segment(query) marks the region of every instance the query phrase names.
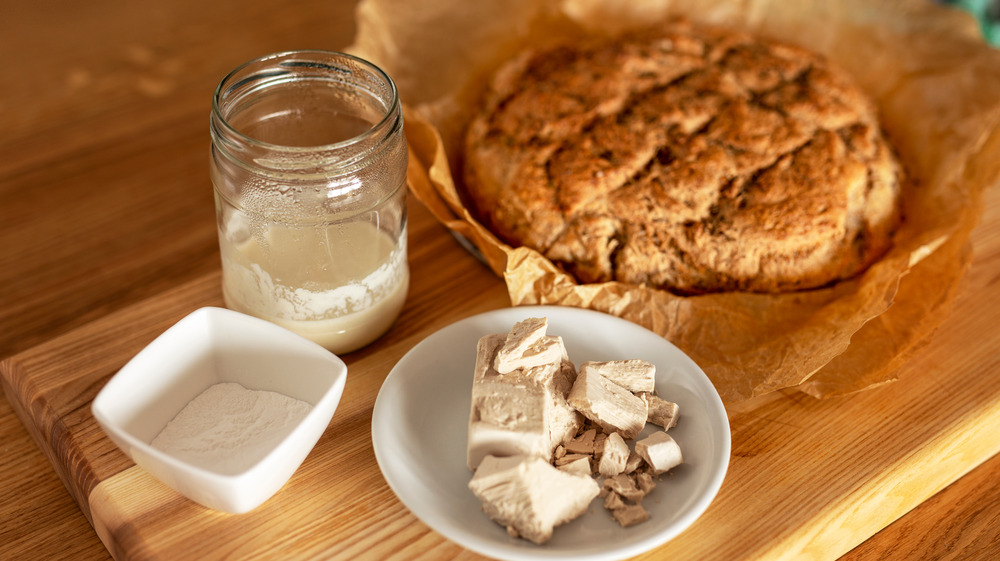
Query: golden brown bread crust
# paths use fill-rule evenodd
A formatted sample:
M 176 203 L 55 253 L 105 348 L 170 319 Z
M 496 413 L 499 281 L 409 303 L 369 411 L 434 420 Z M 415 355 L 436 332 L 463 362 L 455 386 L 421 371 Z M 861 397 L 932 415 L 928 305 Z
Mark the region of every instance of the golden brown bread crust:
M 899 219 L 900 167 L 879 128 L 873 104 L 846 75 L 819 56 L 797 48 L 757 39 L 745 34 L 674 23 L 652 34 L 523 53 L 496 72 L 483 107 L 467 129 L 464 176 L 467 195 L 482 222 L 507 243 L 532 247 L 585 283 L 613 280 L 668 289 L 680 293 L 735 291 L 775 292 L 818 287 L 857 274 L 885 252 Z

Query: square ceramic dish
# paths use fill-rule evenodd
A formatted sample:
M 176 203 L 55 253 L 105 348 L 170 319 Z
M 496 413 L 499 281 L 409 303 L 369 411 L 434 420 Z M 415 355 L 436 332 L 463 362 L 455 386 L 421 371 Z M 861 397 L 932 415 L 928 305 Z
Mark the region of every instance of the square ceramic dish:
M 154 340 L 116 373 L 95 398 L 91 411 L 105 432 L 132 460 L 162 482 L 203 506 L 230 513 L 251 511 L 276 493 L 299 467 L 327 427 L 341 398 L 347 375 L 346 365 L 327 349 L 275 324 L 227 309 L 206 307 L 189 314 Z M 165 426 L 192 400 L 214 384 L 233 381 L 247 389 L 273 391 L 311 404 L 311 410 L 288 434 L 251 466 L 235 474 L 198 466 L 149 445 Z

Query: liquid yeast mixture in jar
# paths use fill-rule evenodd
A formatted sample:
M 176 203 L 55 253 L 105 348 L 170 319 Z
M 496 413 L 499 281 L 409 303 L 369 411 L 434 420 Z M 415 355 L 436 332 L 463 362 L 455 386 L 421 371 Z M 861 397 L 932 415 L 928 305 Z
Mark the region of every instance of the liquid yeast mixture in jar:
M 310 51 L 278 54 L 253 61 L 234 71 L 218 86 L 212 116 L 213 150 L 212 164 L 223 271 L 223 292 L 227 307 L 283 325 L 337 353 L 351 352 L 373 341 L 389 329 L 401 311 L 409 285 L 406 239 L 405 177 L 407 158 L 400 107 L 394 86 L 388 76 L 364 61 L 341 53 Z

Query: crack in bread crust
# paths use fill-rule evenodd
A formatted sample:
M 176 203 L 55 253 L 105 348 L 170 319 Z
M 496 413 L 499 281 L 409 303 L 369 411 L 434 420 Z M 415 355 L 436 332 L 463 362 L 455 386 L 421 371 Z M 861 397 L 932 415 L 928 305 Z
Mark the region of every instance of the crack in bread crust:
M 532 247 L 585 283 L 614 280 L 666 289 L 683 294 L 729 291 L 776 292 L 820 287 L 858 274 L 886 251 L 900 219 L 899 200 L 902 170 L 880 129 L 873 104 L 845 73 L 811 52 L 732 31 L 701 28 L 680 21 L 652 32 L 522 54 L 496 72 L 482 109 L 468 127 L 465 150 L 465 188 L 480 220 L 507 243 Z

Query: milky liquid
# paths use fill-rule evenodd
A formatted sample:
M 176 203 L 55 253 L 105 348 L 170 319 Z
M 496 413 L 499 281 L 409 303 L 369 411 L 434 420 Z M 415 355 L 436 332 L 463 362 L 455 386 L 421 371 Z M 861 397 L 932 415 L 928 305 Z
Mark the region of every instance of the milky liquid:
M 402 235 L 397 246 L 389 235 L 368 222 L 354 222 L 301 228 L 270 223 L 251 233 L 246 218 L 237 213 L 230 215 L 225 235 L 220 237 L 223 271 L 223 289 L 226 305 L 232 309 L 260 317 L 290 329 L 337 353 L 346 353 L 366 345 L 387 331 L 401 311 L 408 290 L 409 276 L 406 260 L 406 237 Z

